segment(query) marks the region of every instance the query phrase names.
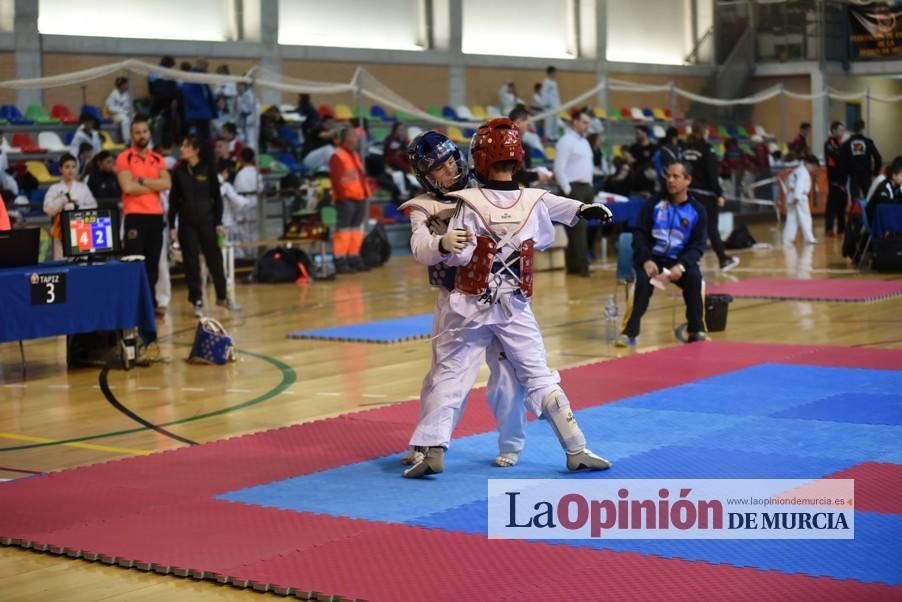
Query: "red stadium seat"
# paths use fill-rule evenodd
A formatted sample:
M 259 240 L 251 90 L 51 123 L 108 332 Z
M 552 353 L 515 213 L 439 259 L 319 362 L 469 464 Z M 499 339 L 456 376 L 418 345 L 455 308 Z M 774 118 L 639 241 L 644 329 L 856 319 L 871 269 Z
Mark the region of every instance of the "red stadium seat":
M 64 124 L 79 124 L 79 119 L 67 106 L 60 104 L 54 104 L 51 109 L 51 116 L 59 120 Z
M 28 133 L 22 132 L 13 133 L 12 137 L 11 146 L 20 148 L 25 153 L 47 153 L 46 149 L 40 147 Z

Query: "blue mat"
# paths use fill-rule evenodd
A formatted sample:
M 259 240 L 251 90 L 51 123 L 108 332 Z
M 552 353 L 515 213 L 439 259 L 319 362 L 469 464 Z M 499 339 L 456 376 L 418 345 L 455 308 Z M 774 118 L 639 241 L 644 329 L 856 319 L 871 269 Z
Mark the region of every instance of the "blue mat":
M 414 316 L 327 328 L 292 332 L 288 334 L 288 338 L 303 339 L 319 339 L 350 342 L 390 343 L 428 337 L 432 328 L 432 313 Z
M 898 418 L 902 371 L 775 365 L 753 367 L 579 411 L 577 417 L 593 448 L 615 462 L 614 470 L 599 473 L 567 474 L 559 444 L 545 422 L 530 422 L 527 426 L 527 444 L 518 466 L 501 470 L 491 465 L 498 446 L 496 433 L 483 433 L 454 440 L 446 457 L 446 472 L 439 477 L 416 481 L 402 479 L 398 454 L 222 494 L 219 499 L 287 510 L 318 513 L 476 534 L 486 533 L 486 481 L 490 478 L 579 478 L 602 479 L 657 478 L 819 478 L 867 461 L 902 463 L 902 430 Z M 855 540 L 817 541 L 693 540 L 568 540 L 559 545 L 584 546 L 791 573 L 894 584 L 902 583 L 897 561 L 902 551 L 902 515 L 855 512 Z

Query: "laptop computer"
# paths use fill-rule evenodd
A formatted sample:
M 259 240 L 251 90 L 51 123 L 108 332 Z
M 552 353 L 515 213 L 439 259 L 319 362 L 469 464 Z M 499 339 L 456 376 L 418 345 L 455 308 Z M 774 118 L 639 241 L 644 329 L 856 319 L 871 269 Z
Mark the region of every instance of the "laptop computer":
M 26 228 L 22 229 L 4 230 L 0 231 L 0 268 L 22 267 L 39 264 L 40 236 L 40 228 Z

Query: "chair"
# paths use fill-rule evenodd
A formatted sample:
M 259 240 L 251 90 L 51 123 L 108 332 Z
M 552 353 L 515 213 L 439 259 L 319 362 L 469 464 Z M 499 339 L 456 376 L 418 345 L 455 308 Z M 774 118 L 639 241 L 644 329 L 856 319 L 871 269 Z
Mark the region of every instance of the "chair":
M 35 177 L 39 184 L 40 185 L 48 185 L 58 182 L 60 178 L 51 175 L 45 163 L 40 161 L 27 161 L 26 165 L 28 173 Z
M 473 105 L 470 110 L 471 117 L 475 120 L 486 120 L 488 117 L 487 110 L 480 105 Z
M 503 115 L 498 107 L 493 105 L 490 105 L 485 108 L 487 118 L 494 118 L 503 117 Z
M 656 139 L 664 139 L 666 136 L 666 130 L 662 125 L 658 124 L 654 124 L 652 127 L 653 134 Z
M 11 146 L 7 140 L 4 136 L 0 136 L 0 151 L 1 151 L 7 154 L 16 153 L 21 153 L 21 148 Z
M 436 117 L 444 117 L 443 110 L 438 108 L 438 106 L 430 105 L 425 108 L 425 112 L 430 115 Z M 449 108 L 451 107 L 446 107 Z
M 387 138 L 390 132 L 388 128 L 375 127 L 370 129 L 370 135 L 373 141 L 381 143 Z
M 664 109 L 656 107 L 652 109 L 653 114 L 654 118 L 660 121 L 669 121 L 668 117 L 664 110 Z
M 593 110 L 594 115 L 599 119 L 606 120 L 608 119 L 608 114 L 605 108 L 600 106 L 596 106 Z
M 6 119 L 11 125 L 31 125 L 33 122 L 24 116 L 15 105 L 2 105 L 0 108 L 0 118 Z
M 278 161 L 282 164 L 289 170 L 292 172 L 297 173 L 302 171 L 302 169 L 292 154 L 287 152 L 279 153 Z
M 456 126 L 449 126 L 447 129 L 447 134 L 450 139 L 455 142 L 466 142 L 468 139 L 460 128 Z
M 50 151 L 61 151 L 67 148 L 60 136 L 55 132 L 45 131 L 39 133 L 37 144 L 41 147 L 48 149 Z
M 81 106 L 80 113 L 81 115 L 87 114 L 94 118 L 99 124 L 111 124 L 113 120 L 103 116 L 101 111 L 96 105 L 86 104 Z
M 673 115 L 672 111 L 668 108 L 664 108 L 663 110 L 666 120 L 670 121 L 673 120 Z
M 546 157 L 545 154 L 541 148 L 529 147 L 530 157 L 531 159 L 539 161 L 546 161 Z
M 60 104 L 56 104 L 51 107 L 51 116 L 57 119 L 62 123 L 68 125 L 79 124 L 79 119 L 67 106 Z
M 326 118 L 335 119 L 336 117 L 335 111 L 330 107 L 326 105 L 321 105 L 317 108 L 319 113 L 322 118 Z
M 335 117 L 340 120 L 349 120 L 354 117 L 353 110 L 347 105 L 343 104 L 339 104 L 335 106 Z
M 750 138 L 750 136 L 746 128 L 742 126 L 736 126 L 735 130 L 738 136 L 739 137 L 745 139 Z
M 370 109 L 370 115 L 373 119 L 377 119 L 385 121 L 389 121 L 394 120 L 386 111 L 382 106 L 378 105 L 372 105 Z
M 60 124 L 59 120 L 52 117 L 42 105 L 29 105 L 26 110 L 25 114 L 26 118 L 38 124 Z
M 440 116 L 446 119 L 455 120 L 455 121 L 459 120 L 458 114 L 454 108 L 450 106 L 444 106 L 441 111 L 441 115 Z
M 408 136 L 412 139 L 419 135 L 423 133 L 423 129 L 417 126 L 408 126 Z
M 636 107 L 632 107 L 630 110 L 630 118 L 634 121 L 645 121 L 645 116 L 643 112 L 640 108 Z
M 545 147 L 544 152 L 545 156 L 548 161 L 554 161 L 556 157 L 556 146 L 550 145 Z
M 455 109 L 459 120 L 466 121 L 470 121 L 474 120 L 474 118 L 470 111 L 469 107 L 465 105 L 458 105 Z
M 651 108 L 643 108 L 642 110 L 643 116 L 644 114 L 645 121 L 654 122 L 655 118 L 654 114 Z
M 622 107 L 620 110 L 620 114 L 623 119 L 630 120 L 632 119 L 632 114 L 630 109 L 626 107 Z
M 278 139 L 292 148 L 295 149 L 301 146 L 300 136 L 297 130 L 294 128 L 284 126 L 279 128 L 278 133 Z
M 125 144 L 119 143 L 114 142 L 108 131 L 100 130 L 99 133 L 102 145 L 102 149 L 108 151 L 114 151 L 123 150 L 126 146 Z
M 12 145 L 21 149 L 25 153 L 45 153 L 47 150 L 39 146 L 28 133 L 22 132 L 13 133 L 12 140 Z

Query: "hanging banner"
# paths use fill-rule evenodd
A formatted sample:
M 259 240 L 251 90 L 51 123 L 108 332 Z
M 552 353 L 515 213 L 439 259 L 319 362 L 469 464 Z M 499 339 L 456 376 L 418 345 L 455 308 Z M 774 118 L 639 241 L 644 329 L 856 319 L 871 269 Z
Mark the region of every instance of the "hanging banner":
M 850 26 L 850 41 L 852 60 L 865 59 L 897 58 L 902 56 L 902 8 L 898 4 L 894 6 L 878 6 L 856 7 L 850 6 L 848 10 Z

